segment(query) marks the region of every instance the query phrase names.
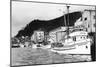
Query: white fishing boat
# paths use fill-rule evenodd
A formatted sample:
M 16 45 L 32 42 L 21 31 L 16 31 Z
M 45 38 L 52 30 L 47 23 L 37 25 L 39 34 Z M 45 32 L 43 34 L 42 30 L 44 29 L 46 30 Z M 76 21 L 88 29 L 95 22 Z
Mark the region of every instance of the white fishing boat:
M 61 53 L 67 54 L 65 53 L 70 54 L 90 54 L 90 52 L 91 40 L 88 36 L 88 33 L 85 31 L 77 31 L 69 34 L 69 38 L 65 38 L 65 41 L 62 42 L 63 46 L 61 47 L 53 47 L 51 50 L 51 51 Z

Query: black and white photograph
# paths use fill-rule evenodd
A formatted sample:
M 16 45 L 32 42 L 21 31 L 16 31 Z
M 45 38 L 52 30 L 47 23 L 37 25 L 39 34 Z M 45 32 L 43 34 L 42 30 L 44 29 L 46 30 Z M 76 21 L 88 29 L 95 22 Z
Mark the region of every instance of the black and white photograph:
M 10 29 L 11 30 L 10 33 L 11 33 L 10 40 L 11 41 L 10 45 L 11 52 L 10 56 L 11 66 L 28 66 L 41 65 L 60 64 L 87 62 L 91 62 L 96 61 L 96 6 L 94 5 L 92 5 L 77 4 L 61 3 L 47 2 L 31 1 L 15 0 L 11 0 L 11 4 L 10 9 L 11 7 L 11 13 L 10 18 L 11 16 Z

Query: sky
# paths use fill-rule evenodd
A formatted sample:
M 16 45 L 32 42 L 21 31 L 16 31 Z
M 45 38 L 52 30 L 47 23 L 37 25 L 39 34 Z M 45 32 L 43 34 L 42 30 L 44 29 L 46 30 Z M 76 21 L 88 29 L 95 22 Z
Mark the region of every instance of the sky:
M 12 11 L 11 15 L 12 19 L 11 17 L 12 21 L 11 23 L 12 29 L 11 28 L 12 32 L 12 37 L 16 35 L 20 29 L 24 28 L 26 25 L 27 24 L 31 22 L 32 20 L 36 19 L 45 20 L 49 20 L 54 19 L 68 13 L 67 10 L 66 5 L 65 4 L 61 5 L 63 4 L 52 4 L 48 3 L 50 4 L 46 3 L 42 3 L 30 2 L 24 2 L 16 1 L 12 1 L 12 5 L 11 9 L 12 7 L 11 13 Z M 77 11 L 83 11 L 84 9 L 88 9 L 95 10 L 95 7 L 91 6 L 86 6 L 74 5 L 70 5 L 69 13 L 71 13 Z

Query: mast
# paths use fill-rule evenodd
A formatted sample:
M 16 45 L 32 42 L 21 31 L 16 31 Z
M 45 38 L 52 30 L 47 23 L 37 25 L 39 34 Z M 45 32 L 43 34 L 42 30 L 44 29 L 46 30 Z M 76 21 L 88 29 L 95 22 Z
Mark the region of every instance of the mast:
M 71 6 L 67 6 L 67 5 L 66 3 L 67 11 L 67 25 L 66 22 L 66 17 L 64 13 L 64 19 L 65 27 L 67 27 L 66 32 L 67 33 L 61 38 L 65 38 L 66 34 L 67 36 L 68 39 L 69 35 L 69 7 Z
M 69 35 L 69 7 L 71 6 L 67 6 L 67 13 L 68 13 L 67 17 L 67 21 L 68 25 L 66 26 L 68 27 L 67 31 L 67 35 Z
M 66 23 L 66 15 L 64 11 L 64 18 L 65 28 L 67 26 Z

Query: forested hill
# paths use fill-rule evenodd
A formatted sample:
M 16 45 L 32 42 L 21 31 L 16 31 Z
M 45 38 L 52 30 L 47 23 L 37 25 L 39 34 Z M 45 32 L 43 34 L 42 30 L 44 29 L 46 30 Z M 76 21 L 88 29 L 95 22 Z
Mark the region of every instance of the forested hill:
M 52 30 L 61 26 L 64 26 L 65 25 L 64 20 L 64 16 L 63 16 L 50 20 L 39 20 L 39 19 L 31 21 L 29 24 L 27 24 L 25 28 L 18 31 L 18 34 L 14 37 L 28 36 L 30 37 L 30 35 L 31 37 L 34 32 L 34 30 L 36 30 L 41 29 L 48 32 Z M 82 18 L 82 16 L 81 12 L 72 12 L 74 13 L 69 13 L 69 26 L 73 26 L 77 19 L 78 20 L 81 16 Z M 66 16 L 66 23 L 68 26 L 68 20 L 67 22 L 68 18 L 67 20 L 68 16 L 68 14 L 64 15 Z

